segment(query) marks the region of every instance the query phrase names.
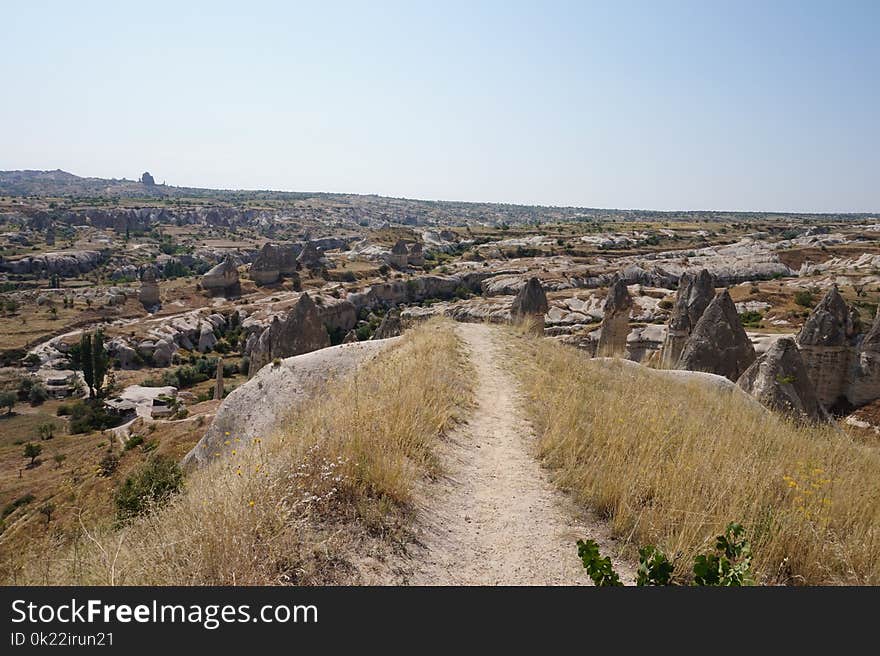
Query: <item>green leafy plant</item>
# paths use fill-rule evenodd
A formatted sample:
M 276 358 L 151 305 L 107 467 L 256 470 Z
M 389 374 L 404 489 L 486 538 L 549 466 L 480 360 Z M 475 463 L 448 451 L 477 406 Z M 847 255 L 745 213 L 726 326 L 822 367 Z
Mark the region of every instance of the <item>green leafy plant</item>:
M 809 291 L 800 291 L 795 293 L 794 298 L 795 303 L 803 307 L 813 307 L 815 300 L 815 296 Z
M 175 460 L 165 456 L 154 456 L 132 475 L 126 478 L 125 482 L 117 491 L 114 499 L 117 509 L 117 517 L 121 522 L 142 514 L 163 503 L 179 490 L 183 482 L 183 474 Z
M 693 567 L 693 586 L 744 586 L 754 584 L 750 574 L 751 560 L 751 550 L 749 542 L 744 538 L 745 530 L 741 524 L 729 523 L 724 534 L 715 537 L 714 551 L 695 556 Z M 660 549 L 653 545 L 647 545 L 639 549 L 639 564 L 636 581 L 637 586 L 663 586 L 676 585 L 673 577 L 674 565 Z M 577 544 L 579 557 L 596 586 L 617 586 L 622 585 L 618 574 L 614 571 L 610 558 L 601 556 L 597 543 L 591 540 L 579 540 Z
M 577 542 L 578 550 L 578 554 L 584 566 L 594 583 L 597 587 L 612 586 L 618 586 L 622 585 L 618 575 L 614 570 L 610 558 L 601 556 L 598 545 L 594 540 L 580 540 Z
M 695 558 L 693 569 L 694 577 L 694 584 L 700 586 L 742 586 L 751 584 L 750 572 L 751 558 L 751 551 L 749 542 L 744 538 L 744 529 L 742 525 L 737 523 L 730 523 L 727 527 L 725 533 L 716 537 L 714 553 L 702 554 Z
M 23 454 L 25 458 L 30 458 L 29 467 L 34 467 L 36 463 L 36 459 L 42 452 L 42 446 L 40 445 L 29 442 L 25 444 Z
M 637 586 L 663 586 L 672 585 L 673 564 L 668 559 L 664 553 L 653 545 L 648 545 L 641 548 L 639 551 L 640 560 L 637 575 Z

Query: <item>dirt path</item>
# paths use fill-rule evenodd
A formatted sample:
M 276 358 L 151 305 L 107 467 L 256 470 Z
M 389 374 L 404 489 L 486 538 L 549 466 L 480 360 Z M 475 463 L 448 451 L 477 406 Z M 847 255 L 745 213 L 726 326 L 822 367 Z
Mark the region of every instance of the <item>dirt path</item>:
M 419 535 L 425 551 L 410 582 L 419 585 L 535 585 L 548 584 L 585 585 L 591 583 L 577 557 L 576 539 L 589 537 L 598 541 L 604 553 L 617 551 L 600 522 L 580 516 L 572 502 L 551 483 L 532 452 L 533 429 L 523 415 L 513 375 L 506 370 L 498 329 L 481 324 L 459 324 L 458 332 L 467 344 L 476 373 L 476 406 L 469 422 L 453 433 L 443 455 L 447 476 L 424 505 Z M 631 569 L 624 564 L 614 562 L 623 578 L 631 579 Z

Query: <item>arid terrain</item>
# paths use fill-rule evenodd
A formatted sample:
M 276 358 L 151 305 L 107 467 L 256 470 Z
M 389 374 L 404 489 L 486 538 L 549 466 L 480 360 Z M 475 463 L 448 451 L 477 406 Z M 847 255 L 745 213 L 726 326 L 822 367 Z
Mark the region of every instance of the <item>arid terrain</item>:
M 756 582 L 770 584 L 880 584 L 880 482 L 880 215 L 667 212 L 422 201 L 357 195 L 190 189 L 141 180 L 79 178 L 66 172 L 4 171 L 0 173 L 0 570 L 4 582 L 134 584 L 397 583 L 401 584 L 589 584 L 574 543 L 591 538 L 610 556 L 625 583 L 634 582 L 640 544 L 659 544 L 674 561 L 676 577 L 688 581 L 688 561 L 731 521 L 742 522 L 751 539 Z

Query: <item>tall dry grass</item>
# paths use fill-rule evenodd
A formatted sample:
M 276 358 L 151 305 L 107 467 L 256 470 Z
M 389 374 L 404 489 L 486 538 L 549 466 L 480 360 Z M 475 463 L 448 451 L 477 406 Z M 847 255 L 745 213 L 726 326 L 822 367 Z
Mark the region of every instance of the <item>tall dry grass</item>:
M 328 393 L 297 410 L 282 431 L 238 448 L 235 435 L 228 436 L 234 452 L 188 477 L 184 491 L 167 505 L 122 527 L 85 527 L 74 543 L 44 544 L 6 565 L 7 583 L 34 584 L 222 585 L 361 582 L 360 562 L 385 558 L 407 540 L 414 488 L 419 478 L 438 472 L 433 450 L 438 437 L 454 423 L 471 399 L 467 358 L 449 323 L 431 322 L 407 333 L 400 343 L 360 369 L 356 376 L 336 383 Z
M 833 427 L 804 427 L 766 411 L 735 394 L 714 391 L 698 384 L 669 382 L 656 373 L 592 360 L 573 348 L 511 332 L 512 351 L 539 439 L 537 448 L 559 484 L 610 520 L 614 531 L 631 545 L 658 544 L 676 561 L 676 574 L 686 577 L 693 559 L 731 520 L 745 524 L 755 554 L 753 566 L 761 582 L 795 584 L 880 584 L 880 448 L 855 442 Z

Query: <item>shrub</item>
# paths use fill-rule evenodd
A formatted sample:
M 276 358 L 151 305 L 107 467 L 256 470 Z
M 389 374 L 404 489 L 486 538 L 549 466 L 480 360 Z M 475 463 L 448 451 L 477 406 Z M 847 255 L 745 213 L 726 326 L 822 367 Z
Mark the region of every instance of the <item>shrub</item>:
M 70 434 L 80 434 L 115 427 L 121 423 L 121 418 L 118 413 L 111 411 L 99 401 L 93 400 L 79 400 L 70 407 L 71 418 L 69 430 Z
M 746 311 L 739 314 L 740 320 L 743 326 L 748 327 L 759 327 L 764 315 L 757 311 Z
M 42 446 L 34 443 L 29 442 L 24 445 L 24 450 L 23 454 L 25 458 L 30 458 L 29 466 L 34 466 L 37 458 L 42 452 Z
M 144 442 L 143 436 L 136 434 L 130 437 L 125 443 L 123 450 L 128 451 L 140 445 Z
M 183 481 L 183 475 L 177 463 L 173 459 L 163 456 L 155 456 L 142 466 L 137 472 L 126 478 L 125 482 L 117 491 L 114 498 L 117 509 L 117 518 L 122 521 L 144 514 L 151 509 L 160 505 L 180 489 Z
M 13 408 L 17 400 L 17 396 L 14 392 L 5 391 L 0 393 L 0 408 L 6 408 L 6 414 L 11 414 Z
M 49 397 L 48 392 L 43 384 L 39 383 L 35 383 L 31 388 L 28 397 L 29 403 L 33 406 L 38 406 L 43 404 Z
M 2 512 L 2 518 L 4 519 L 18 508 L 32 503 L 35 499 L 34 494 L 28 493 L 18 498 L 5 506 Z
M 98 466 L 98 474 L 104 477 L 109 477 L 115 472 L 119 464 L 119 458 L 115 454 L 111 453 L 105 456 L 100 462 Z
M 610 557 L 601 557 L 597 543 L 591 540 L 584 541 L 580 539 L 577 543 L 578 553 L 584 567 L 597 587 L 614 586 L 618 586 L 622 585 L 618 575 L 613 568 Z
M 46 519 L 47 526 L 50 521 L 51 521 L 51 517 L 55 510 L 54 504 L 50 503 L 46 503 L 39 508 L 39 511 Z
M 799 291 L 795 293 L 794 298 L 795 303 L 801 306 L 805 307 L 812 308 L 815 302 L 815 297 L 811 292 L 807 291 Z
M 46 440 L 54 438 L 54 434 L 56 427 L 55 423 L 47 422 L 48 423 L 41 424 L 38 428 L 38 433 L 41 440 Z
M 693 564 L 693 585 L 734 587 L 752 584 L 750 572 L 751 560 L 750 544 L 745 539 L 743 525 L 730 523 L 723 534 L 716 537 L 713 551 L 695 556 Z M 636 582 L 637 586 L 662 586 L 675 585 L 673 578 L 673 565 L 662 551 L 653 545 L 647 545 L 638 550 L 640 558 Z M 621 586 L 619 576 L 614 570 L 609 557 L 602 557 L 596 542 L 579 540 L 577 544 L 579 557 L 596 586 Z

